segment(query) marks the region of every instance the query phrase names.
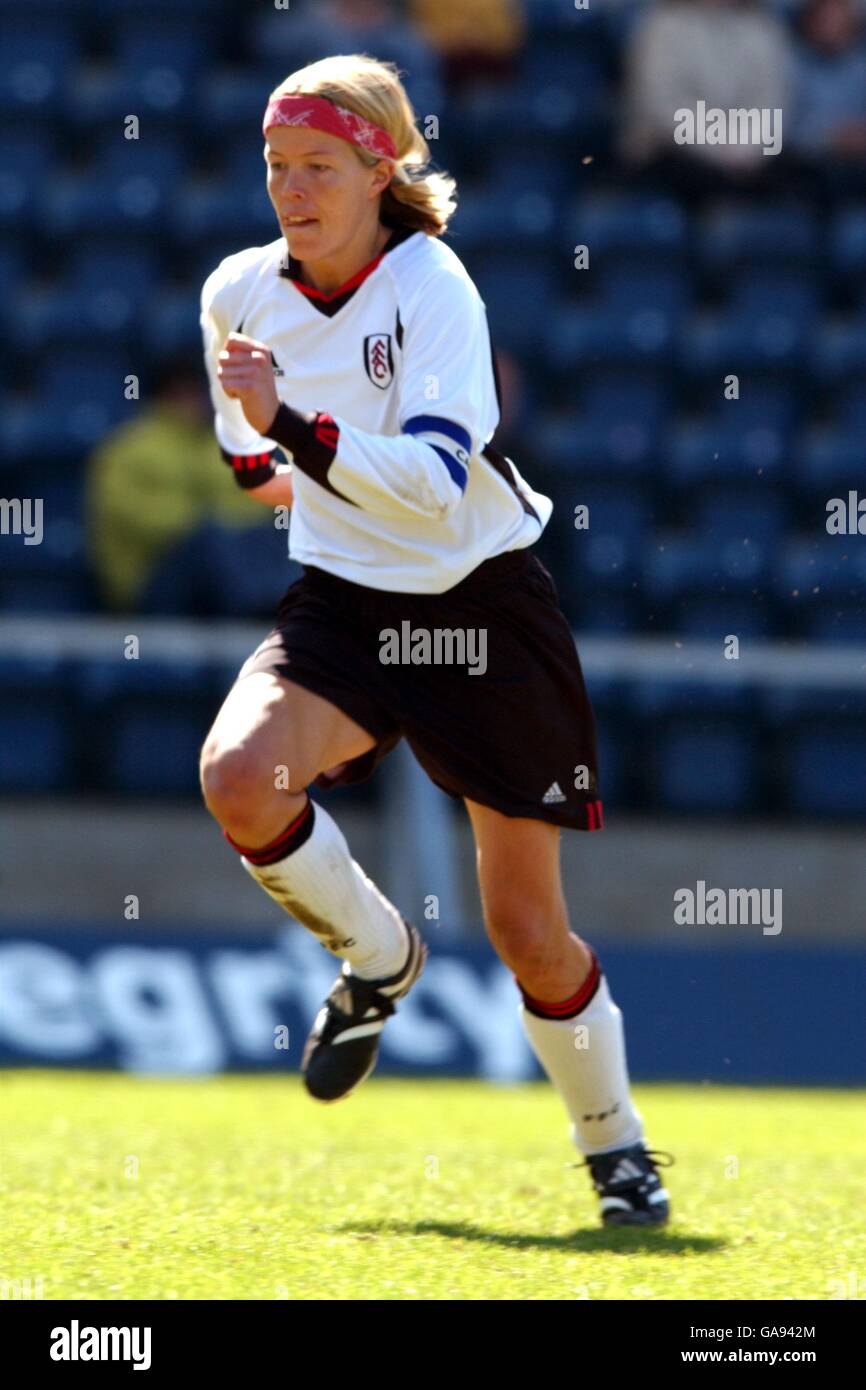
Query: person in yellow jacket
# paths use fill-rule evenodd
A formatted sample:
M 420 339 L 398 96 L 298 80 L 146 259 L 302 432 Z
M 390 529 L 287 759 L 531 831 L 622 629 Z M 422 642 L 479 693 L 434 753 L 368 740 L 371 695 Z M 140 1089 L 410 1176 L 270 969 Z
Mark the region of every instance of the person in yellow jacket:
M 143 403 L 135 419 L 113 430 L 93 453 L 87 465 L 86 504 L 89 556 L 105 607 L 118 611 L 134 611 L 163 558 L 207 520 L 238 527 L 261 525 L 261 511 L 235 485 L 231 471 L 224 466 L 212 430 L 211 408 L 204 379 L 186 363 L 169 362 L 162 368 L 150 403 Z

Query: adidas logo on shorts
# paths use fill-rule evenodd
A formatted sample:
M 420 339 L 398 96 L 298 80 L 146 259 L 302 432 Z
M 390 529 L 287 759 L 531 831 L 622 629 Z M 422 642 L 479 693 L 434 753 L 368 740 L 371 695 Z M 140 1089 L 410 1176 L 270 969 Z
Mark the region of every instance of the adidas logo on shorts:
M 559 786 L 558 782 L 555 781 L 548 789 L 542 798 L 543 804 L 563 803 L 566 799 Z

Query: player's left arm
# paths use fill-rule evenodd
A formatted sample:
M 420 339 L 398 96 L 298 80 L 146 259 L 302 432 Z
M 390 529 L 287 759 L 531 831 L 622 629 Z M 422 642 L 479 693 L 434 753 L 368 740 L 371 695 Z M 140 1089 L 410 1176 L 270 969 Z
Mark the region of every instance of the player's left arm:
M 224 388 L 237 392 L 249 424 L 290 452 L 295 466 L 333 494 L 373 514 L 396 519 L 411 517 L 441 520 L 453 515 L 465 495 L 472 455 L 482 448 L 490 429 L 482 439 L 482 408 L 492 387 L 489 338 L 484 305 L 471 282 L 454 272 L 439 272 L 415 293 L 406 311 L 399 390 L 400 435 L 384 435 L 367 432 L 324 410 L 308 413 L 278 402 L 267 346 L 232 335 L 225 345 L 232 360 L 225 365 Z

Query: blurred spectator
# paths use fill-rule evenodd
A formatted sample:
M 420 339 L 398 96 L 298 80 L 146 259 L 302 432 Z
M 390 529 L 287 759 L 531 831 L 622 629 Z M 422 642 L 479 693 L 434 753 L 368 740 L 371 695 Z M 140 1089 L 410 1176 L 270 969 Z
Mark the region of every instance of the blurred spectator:
M 330 54 L 364 52 L 380 60 L 393 62 L 400 69 L 411 100 L 420 114 L 440 111 L 441 85 L 438 56 L 403 17 L 393 0 L 303 0 L 286 11 L 268 10 L 253 21 L 253 44 L 260 57 L 282 62 L 285 67 L 284 75 Z
M 864 40 L 863 11 L 851 0 L 807 0 L 797 20 L 799 43 L 797 51 L 795 105 L 790 141 L 799 157 L 813 164 L 826 186 L 835 187 L 840 191 L 866 191 L 866 44 Z
M 178 543 L 209 521 L 244 527 L 262 523 L 262 509 L 238 488 L 229 469 L 222 460 L 213 433 L 212 411 L 203 376 L 186 361 L 165 363 L 155 384 L 152 403 L 143 405 L 135 420 L 114 430 L 89 459 L 86 486 L 88 551 L 105 606 L 127 612 L 136 607 L 155 571 Z
M 634 30 L 626 54 L 625 114 L 622 135 L 622 153 L 627 161 L 674 185 L 682 194 L 757 189 L 762 184 L 779 182 L 781 154 L 765 155 L 760 143 L 676 143 L 677 111 L 698 111 L 698 103 L 704 102 L 705 109 L 787 111 L 793 60 L 791 38 L 781 23 L 749 0 L 661 0 Z
M 506 80 L 515 74 L 515 63 L 524 39 L 524 21 L 522 11 L 516 0 L 410 0 L 410 8 L 418 27 L 443 58 L 448 85 L 452 92 L 479 81 Z

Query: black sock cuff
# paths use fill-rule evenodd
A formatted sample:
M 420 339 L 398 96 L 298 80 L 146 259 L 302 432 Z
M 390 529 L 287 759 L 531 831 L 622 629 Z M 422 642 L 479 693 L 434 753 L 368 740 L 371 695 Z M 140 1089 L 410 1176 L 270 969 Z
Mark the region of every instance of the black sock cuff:
M 306 805 L 278 837 L 268 845 L 253 849 L 247 848 L 234 841 L 227 831 L 223 832 L 230 845 L 253 865 L 263 866 L 278 862 L 300 848 L 309 838 L 312 833 L 315 818 L 314 803 L 308 798 Z

